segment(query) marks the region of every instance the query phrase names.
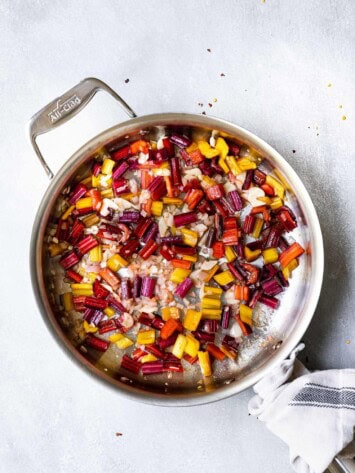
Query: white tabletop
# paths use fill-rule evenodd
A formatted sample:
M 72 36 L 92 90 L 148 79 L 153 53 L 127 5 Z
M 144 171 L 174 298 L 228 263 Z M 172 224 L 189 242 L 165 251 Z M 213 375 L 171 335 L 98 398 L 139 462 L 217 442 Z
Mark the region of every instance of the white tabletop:
M 32 2 L 1 0 L 0 5 L 0 65 L 1 227 L 0 262 L 1 311 L 0 469 L 6 473 L 145 472 L 165 471 L 169 473 L 208 471 L 289 473 L 288 449 L 257 420 L 247 415 L 247 403 L 252 394 L 251 390 L 224 401 L 201 407 L 173 409 L 148 406 L 123 399 L 115 392 L 95 382 L 68 359 L 50 337 L 35 305 L 29 278 L 28 257 L 31 228 L 35 213 L 48 182 L 25 136 L 25 126 L 30 116 L 55 97 L 87 76 L 95 76 L 104 80 L 120 93 L 139 115 L 155 112 L 182 111 L 213 115 L 233 121 L 259 135 L 280 151 L 302 178 L 316 206 L 324 234 L 326 264 L 323 291 L 314 319 L 304 338 L 307 344 L 303 358 L 311 368 L 355 367 L 355 352 L 354 231 L 354 129 L 355 109 L 354 78 L 355 2 L 324 0 L 157 1 L 105 0 L 67 2 L 39 0 Z M 45 156 L 54 167 L 89 137 L 125 117 L 113 101 L 102 95 L 71 123 L 40 141 Z

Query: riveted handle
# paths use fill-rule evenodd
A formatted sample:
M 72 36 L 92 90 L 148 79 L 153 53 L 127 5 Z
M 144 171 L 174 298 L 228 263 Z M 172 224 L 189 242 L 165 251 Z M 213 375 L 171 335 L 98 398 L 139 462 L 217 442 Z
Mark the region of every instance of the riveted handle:
M 101 80 L 94 78 L 87 78 L 82 81 L 44 107 L 31 118 L 29 125 L 29 132 L 31 143 L 37 155 L 49 178 L 52 179 L 54 175 L 44 158 L 37 144 L 36 139 L 39 135 L 46 133 L 68 121 L 82 110 L 91 100 L 97 92 L 101 90 L 106 92 L 116 99 L 128 116 L 132 118 L 136 117 L 135 113 L 131 108 L 117 93 Z

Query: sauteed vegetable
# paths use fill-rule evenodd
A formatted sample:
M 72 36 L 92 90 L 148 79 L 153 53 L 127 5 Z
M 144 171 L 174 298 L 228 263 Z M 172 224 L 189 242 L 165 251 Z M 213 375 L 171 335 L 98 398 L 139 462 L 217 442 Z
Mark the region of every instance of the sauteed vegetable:
M 276 171 L 268 172 L 260 156 L 245 146 L 228 140 L 212 132 L 210 139 L 193 141 L 186 136 L 175 134 L 163 136 L 157 141 L 142 139 L 108 151 L 103 149 L 93 156 L 90 175 L 63 190 L 58 220 L 48 226 L 48 248 L 51 256 L 62 268 L 57 275 L 63 312 L 79 321 L 80 349 L 104 352 L 113 348 L 122 350 L 121 369 L 132 373 L 146 375 L 183 371 L 190 364 L 199 364 L 202 375 L 212 376 L 215 363 L 223 363 L 226 358 L 237 361 L 239 343 L 242 337 L 250 337 L 255 327 L 255 311 L 262 306 L 275 310 L 280 306 L 280 297 L 287 289 L 292 272 L 304 250 L 289 234 L 297 227 L 296 217 L 287 205 L 287 185 Z

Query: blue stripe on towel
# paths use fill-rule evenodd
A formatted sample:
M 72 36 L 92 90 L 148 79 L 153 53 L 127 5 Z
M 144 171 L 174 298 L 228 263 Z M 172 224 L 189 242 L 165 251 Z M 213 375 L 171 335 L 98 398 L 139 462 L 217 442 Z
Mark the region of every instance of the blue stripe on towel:
M 296 395 L 288 405 L 296 406 L 319 407 L 355 409 L 355 389 L 348 387 L 336 388 L 313 383 L 307 383 L 301 391 L 296 394 Z

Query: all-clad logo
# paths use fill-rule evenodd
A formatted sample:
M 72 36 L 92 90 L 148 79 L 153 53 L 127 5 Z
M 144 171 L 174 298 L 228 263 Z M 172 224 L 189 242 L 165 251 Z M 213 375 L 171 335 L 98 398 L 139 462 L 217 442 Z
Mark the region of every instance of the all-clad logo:
M 58 120 L 67 113 L 74 109 L 75 108 L 81 103 L 81 99 L 75 94 L 73 96 L 61 103 L 61 99 L 58 100 L 56 106 L 52 111 L 48 113 L 48 117 L 50 118 L 52 124 Z

